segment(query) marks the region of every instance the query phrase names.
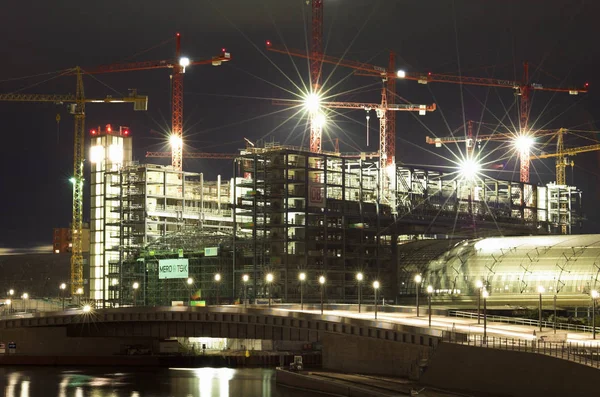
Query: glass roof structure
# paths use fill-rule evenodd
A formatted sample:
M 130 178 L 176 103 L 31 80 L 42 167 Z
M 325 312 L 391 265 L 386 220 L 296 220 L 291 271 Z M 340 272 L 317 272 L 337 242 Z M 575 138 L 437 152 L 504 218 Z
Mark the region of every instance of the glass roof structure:
M 589 295 L 591 290 L 600 289 L 598 281 L 600 274 L 600 234 L 590 235 L 499 237 L 460 241 L 444 240 L 427 240 L 399 245 L 399 284 L 400 294 L 414 294 L 415 288 L 414 276 L 419 273 L 423 276 L 422 286 L 432 285 L 437 294 L 466 295 L 478 295 L 476 283 L 480 279 L 491 296 L 526 294 L 537 294 L 540 285 L 548 294 Z

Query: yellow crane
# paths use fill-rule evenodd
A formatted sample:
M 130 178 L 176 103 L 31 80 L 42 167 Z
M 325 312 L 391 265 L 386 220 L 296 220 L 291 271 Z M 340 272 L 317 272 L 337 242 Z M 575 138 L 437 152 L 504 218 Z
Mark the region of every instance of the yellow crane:
M 596 151 L 600 151 L 600 144 L 589 145 L 571 148 L 565 148 L 563 135 L 569 131 L 566 129 L 562 128 L 557 131 L 557 148 L 555 153 L 545 153 L 531 157 L 535 159 L 556 158 L 556 184 L 560 186 L 566 186 L 566 166 L 570 165 L 573 166 L 573 162 L 569 160 L 569 156 L 574 156 L 581 153 Z M 559 221 L 561 225 L 561 230 L 562 234 L 567 234 L 567 228 L 565 214 L 568 210 L 567 203 L 561 202 L 560 204 Z
M 566 185 L 566 165 L 573 165 L 573 161 L 569 161 L 569 157 L 582 153 L 596 151 L 600 151 L 600 144 L 589 145 L 585 146 L 570 148 L 564 148 L 564 142 L 563 135 L 569 131 L 566 129 L 562 128 L 557 131 L 557 148 L 555 153 L 545 153 L 531 157 L 537 159 L 556 158 L 556 185 Z
M 95 99 L 85 98 L 82 73 L 80 68 L 76 66 L 71 74 L 76 75 L 76 88 L 75 95 L 69 94 L 64 95 L 50 94 L 0 94 L 0 101 L 25 102 L 46 102 L 59 104 L 68 103 L 70 113 L 74 115 L 74 143 L 73 176 L 70 180 L 73 184 L 72 225 L 71 224 L 72 240 L 71 273 L 71 294 L 79 294 L 83 293 L 83 251 L 82 240 L 83 218 L 83 195 L 84 169 L 85 103 L 133 103 L 136 111 L 147 111 L 148 96 L 139 96 L 135 90 L 131 91 L 129 96 L 121 98 L 114 98 L 110 96 L 103 98 Z

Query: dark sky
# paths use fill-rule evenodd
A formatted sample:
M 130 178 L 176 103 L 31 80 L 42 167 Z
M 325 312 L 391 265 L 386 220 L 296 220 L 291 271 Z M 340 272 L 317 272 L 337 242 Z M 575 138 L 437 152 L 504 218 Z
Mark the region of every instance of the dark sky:
M 127 60 L 171 59 L 174 55 L 174 40 L 158 45 L 181 32 L 183 53 L 193 59 L 210 58 L 225 46 L 235 59 L 222 67 L 202 66 L 188 68 L 185 77 L 185 142 L 196 151 L 232 152 L 243 146 L 242 138 L 263 139 L 298 145 L 307 142 L 303 122 L 295 129 L 298 119 L 283 123 L 292 113 L 273 106 L 269 98 L 291 98 L 308 78 L 307 61 L 264 51 L 265 39 L 305 49 L 310 9 L 304 0 L 182 0 L 170 2 L 155 0 L 109 0 L 100 2 L 23 0 L 4 4 L 0 18 L 0 92 L 73 93 L 75 84 L 73 77 L 51 78 L 54 72 L 79 65 L 85 68 Z M 600 102 L 595 86 L 600 65 L 600 52 L 598 48 L 600 4 L 594 0 L 507 0 L 503 1 L 389 0 L 325 0 L 325 38 L 327 54 L 386 66 L 388 50 L 398 52 L 397 66 L 408 71 L 427 71 L 520 80 L 523 60 L 531 62 L 532 81 L 547 85 L 580 86 L 589 80 L 591 93 L 578 96 L 541 92 L 534 95 L 532 115 L 536 127 L 593 130 L 599 128 Z M 67 227 L 71 217 L 72 119 L 62 106 L 2 102 L 0 106 L 4 142 L 0 159 L 2 190 L 0 201 L 0 247 L 49 244 L 53 227 Z M 437 103 L 439 111 L 421 118 L 407 113 L 397 115 L 397 160 L 421 165 L 449 163 L 435 154 L 451 157 L 450 150 L 425 147 L 425 135 L 445 136 L 462 125 L 463 117 L 497 125 L 499 121 L 517 123 L 514 92 L 509 89 L 490 89 L 437 83 L 424 86 L 410 80 L 397 83 L 397 94 L 414 103 Z M 87 96 L 119 95 L 134 87 L 151 98 L 147 113 L 134 113 L 128 105 L 90 105 L 87 109 L 87 130 L 100 124 L 129 125 L 134 136 L 135 157 L 143 162 L 146 150 L 165 150 L 163 135 L 170 124 L 169 71 L 157 70 L 85 78 Z M 568 171 L 568 181 L 583 188 L 588 218 L 585 232 L 600 232 L 598 154 L 578 155 L 574 174 Z M 378 102 L 380 82 L 371 78 L 349 75 L 352 71 L 325 66 L 324 73 L 331 92 L 339 100 Z M 342 139 L 342 151 L 377 150 L 365 145 L 364 111 L 339 114 L 326 134 Z M 210 177 L 232 174 L 230 161 L 187 160 L 184 169 L 204 172 Z M 531 181 L 544 183 L 553 180 L 553 160 L 533 163 Z M 503 177 L 518 179 L 513 162 L 508 162 Z M 371 140 L 376 144 L 376 121 L 371 123 Z M 58 112 L 63 117 L 58 129 L 54 118 Z M 572 145 L 593 143 L 573 140 Z M 331 143 L 325 142 L 324 149 L 332 149 Z

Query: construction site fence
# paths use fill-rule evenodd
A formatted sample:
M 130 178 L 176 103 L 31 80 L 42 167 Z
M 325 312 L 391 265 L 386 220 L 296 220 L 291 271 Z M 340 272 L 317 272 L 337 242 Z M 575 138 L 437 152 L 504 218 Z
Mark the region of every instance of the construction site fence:
M 444 341 L 452 343 L 483 348 L 523 352 L 546 355 L 578 363 L 596 368 L 600 368 L 600 344 L 591 344 L 587 342 L 548 342 L 540 340 L 525 340 L 517 338 L 511 338 L 492 336 L 486 336 L 478 334 L 468 334 L 466 338 L 454 338 L 455 333 L 449 332 L 445 334 Z
M 562 323 L 550 321 L 542 321 L 541 326 L 542 328 L 547 330 L 552 329 L 592 333 L 594 327 L 590 326 L 566 323 Z M 487 321 L 490 322 L 497 322 L 520 325 L 524 325 L 539 328 L 540 324 L 539 320 L 503 316 L 491 315 L 486 315 Z M 478 314 L 476 313 L 461 311 L 456 311 L 450 310 L 447 314 L 451 317 L 458 317 L 474 319 L 478 319 Z M 484 315 L 480 314 L 479 316 L 482 323 L 484 319 Z M 598 332 L 598 327 L 596 327 L 596 332 Z

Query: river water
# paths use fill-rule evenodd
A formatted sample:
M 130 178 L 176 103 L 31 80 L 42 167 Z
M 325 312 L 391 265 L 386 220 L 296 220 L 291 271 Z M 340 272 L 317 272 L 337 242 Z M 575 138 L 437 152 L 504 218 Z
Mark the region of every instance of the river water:
M 275 371 L 271 369 L 189 368 L 125 368 L 121 369 L 88 367 L 83 369 L 54 367 L 0 367 L 0 389 L 5 397 L 48 397 L 52 396 L 65 397 L 144 397 L 148 396 L 215 397 L 240 396 L 247 397 L 305 397 L 313 394 L 288 389 L 275 385 Z

